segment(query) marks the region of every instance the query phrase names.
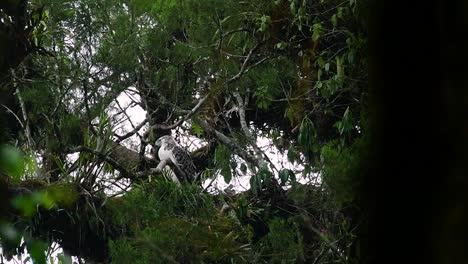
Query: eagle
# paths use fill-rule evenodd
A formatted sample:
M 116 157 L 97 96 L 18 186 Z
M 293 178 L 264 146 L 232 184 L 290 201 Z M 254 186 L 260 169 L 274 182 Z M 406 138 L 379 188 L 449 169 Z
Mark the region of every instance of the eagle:
M 193 183 L 196 177 L 196 168 L 192 160 L 190 155 L 184 148 L 180 147 L 172 137 L 168 135 L 165 135 L 156 140 L 155 145 L 157 148 L 159 146 L 158 155 L 160 162 L 157 169 L 160 171 L 165 165 L 169 164 L 173 165 L 171 167 L 174 173 L 177 178 L 173 181 Z

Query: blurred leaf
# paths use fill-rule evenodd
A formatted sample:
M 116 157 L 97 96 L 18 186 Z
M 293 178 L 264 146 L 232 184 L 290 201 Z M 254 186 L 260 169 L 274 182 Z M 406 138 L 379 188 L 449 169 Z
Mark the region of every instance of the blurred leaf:
M 76 199 L 77 197 L 77 193 L 72 188 L 71 190 L 71 186 L 65 185 L 52 185 L 47 188 L 47 192 L 50 197 L 53 201 L 62 203 L 67 206 L 72 204 Z
M 350 49 L 348 52 L 347 57 L 349 63 L 352 64 L 354 63 L 355 51 L 354 49 Z
M 285 42 L 280 42 L 276 44 L 275 47 L 275 48 L 279 50 L 283 50 L 287 47 L 287 43 Z
M 73 264 L 71 256 L 68 255 L 64 253 L 62 253 L 57 256 L 57 257 L 59 261 L 59 264 Z
M 306 165 L 305 164 L 304 169 L 302 173 L 303 176 L 306 177 L 312 172 L 312 168 L 308 165 Z
M 352 114 L 348 106 L 345 111 L 341 120 L 336 122 L 334 125 L 338 130 L 340 135 L 344 135 L 348 133 L 354 129 L 353 125 Z
M 21 237 L 17 231 L 11 224 L 3 223 L 1 224 L 0 225 L 0 237 L 5 240 L 10 241 L 16 241 L 16 242 L 19 246 L 20 240 L 21 242 Z
M 259 188 L 260 190 L 261 185 L 258 178 L 257 174 L 251 176 L 249 181 L 250 185 L 250 189 L 254 195 L 257 195 L 258 193 Z
M 264 15 L 259 18 L 259 26 L 258 31 L 263 32 L 268 28 L 271 23 L 271 17 L 266 15 Z
M 288 150 L 287 157 L 289 162 L 293 163 L 294 165 L 294 162 L 298 161 L 299 157 L 298 154 L 292 145 L 291 145 Z
M 344 8 L 342 7 L 338 7 L 337 11 L 338 9 L 337 16 L 338 18 L 342 18 L 343 16 L 343 12 Z
M 279 177 L 281 181 L 281 185 L 282 185 L 286 184 L 289 179 L 295 178 L 294 172 L 288 169 L 282 169 L 279 173 Z
M 313 41 L 317 41 L 320 37 L 322 33 L 323 29 L 321 24 L 319 23 L 315 23 L 314 25 L 313 23 L 312 30 L 313 30 L 312 39 Z
M 19 150 L 13 147 L 14 146 L 5 145 L 0 148 L 0 171 L 1 171 L 12 177 L 14 181 L 19 181 L 24 172 L 25 166 L 23 157 Z
M 46 256 L 45 252 L 47 249 L 47 244 L 41 241 L 37 240 L 33 240 L 31 241 L 27 241 L 26 244 L 29 253 L 35 264 L 46 264 Z
M 12 200 L 12 204 L 15 208 L 20 210 L 25 217 L 31 217 L 35 214 L 36 210 L 37 204 L 31 196 L 30 196 L 21 195 L 17 196 Z
M 338 15 L 334 14 L 331 19 L 331 22 L 334 27 L 338 26 L 337 25 L 337 16 Z
M 290 175 L 289 173 L 290 182 L 293 184 L 295 184 L 297 182 L 296 175 L 295 173 L 291 171 Z

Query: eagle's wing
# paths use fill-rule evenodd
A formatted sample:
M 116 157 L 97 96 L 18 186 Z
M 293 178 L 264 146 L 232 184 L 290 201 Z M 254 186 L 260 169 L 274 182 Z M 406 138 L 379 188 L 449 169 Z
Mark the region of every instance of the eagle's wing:
M 189 182 L 193 182 L 195 178 L 196 174 L 196 168 L 193 162 L 189 153 L 184 149 L 176 145 L 172 150 L 173 157 L 174 157 L 176 161 L 176 165 L 180 168 L 180 170 L 186 174 L 187 179 L 185 179 Z

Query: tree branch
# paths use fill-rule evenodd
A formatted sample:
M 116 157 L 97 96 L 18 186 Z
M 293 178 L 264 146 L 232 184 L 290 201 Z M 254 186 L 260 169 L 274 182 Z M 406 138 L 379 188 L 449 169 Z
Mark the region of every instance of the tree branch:
M 256 46 L 251 49 L 247 55 L 246 58 L 241 66 L 241 68 L 238 73 L 227 81 L 227 83 L 231 83 L 239 79 L 240 79 L 241 76 L 249 71 L 253 68 L 259 65 L 268 59 L 270 58 L 268 57 L 266 57 L 261 59 L 247 68 L 246 67 L 251 58 L 253 54 L 263 43 L 257 43 Z
M 171 125 L 157 124 L 150 126 L 150 127 L 145 133 L 143 138 L 147 138 L 150 132 L 150 131 L 157 130 L 169 130 L 173 129 L 177 127 L 185 121 L 192 117 L 199 109 L 206 100 L 208 97 L 208 95 L 205 95 L 190 112 L 187 113 L 184 117 L 180 119 L 175 123 Z
M 119 143 L 124 140 L 132 136 L 138 132 L 148 121 L 148 120 L 146 117 L 140 124 L 135 127 L 134 128 L 133 130 L 123 135 L 122 136 L 114 133 L 114 134 L 118 139 L 117 138 L 116 143 Z
M 84 146 L 80 146 L 70 149 L 70 152 L 87 152 L 92 154 L 96 156 L 102 160 L 107 162 L 108 163 L 121 173 L 122 173 L 124 177 L 129 177 L 130 175 L 129 171 L 120 164 L 115 160 L 107 155 L 103 153 Z
M 258 159 L 254 156 L 248 153 L 243 147 L 238 144 L 232 139 L 228 137 L 219 131 L 210 126 L 206 121 L 200 119 L 199 122 L 200 126 L 205 130 L 214 133 L 219 140 L 220 141 L 229 147 L 237 153 L 240 157 L 249 162 L 254 164 L 259 165 L 259 163 Z
M 256 154 L 260 167 L 264 165 L 265 163 L 262 152 L 256 143 L 256 139 L 254 138 L 247 125 L 247 123 L 245 117 L 245 109 L 246 105 L 242 99 L 239 93 L 240 92 L 235 92 L 233 93 L 237 101 L 238 105 L 238 110 L 240 121 L 241 126 L 244 133 L 248 139 L 250 144 L 253 148 Z

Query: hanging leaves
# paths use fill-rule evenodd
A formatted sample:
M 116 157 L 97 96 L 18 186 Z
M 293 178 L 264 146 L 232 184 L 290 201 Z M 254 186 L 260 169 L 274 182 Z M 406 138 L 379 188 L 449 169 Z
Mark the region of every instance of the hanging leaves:
M 266 186 L 270 183 L 273 177 L 273 173 L 272 172 L 268 170 L 267 166 L 262 166 L 257 173 L 250 178 L 250 188 L 254 195 L 258 195 L 259 192 Z
M 281 181 L 281 185 L 285 185 L 289 180 L 291 184 L 296 182 L 296 177 L 293 171 L 289 169 L 282 169 L 279 173 L 278 175 Z
M 307 117 L 305 117 L 302 121 L 299 131 L 298 138 L 298 143 L 302 148 L 303 152 L 310 161 L 313 157 L 314 153 L 318 150 L 317 133 L 315 126 L 311 120 Z
M 341 120 L 336 122 L 334 126 L 335 127 L 337 128 L 340 135 L 346 135 L 352 131 L 353 129 L 353 120 L 352 113 L 349 107 L 347 107 L 345 111 Z

